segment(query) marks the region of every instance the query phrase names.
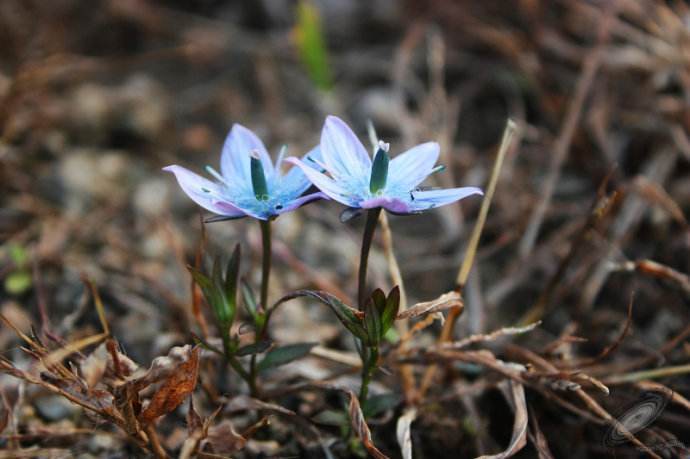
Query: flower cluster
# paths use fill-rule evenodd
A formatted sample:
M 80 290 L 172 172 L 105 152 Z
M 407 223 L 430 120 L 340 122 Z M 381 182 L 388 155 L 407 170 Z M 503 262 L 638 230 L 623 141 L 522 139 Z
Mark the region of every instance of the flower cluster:
M 282 149 L 274 165 L 261 139 L 249 130 L 237 124 L 232 127 L 223 147 L 219 174 L 211 166 L 206 169 L 216 180 L 211 181 L 177 165 L 168 166 L 164 170 L 174 173 L 184 192 L 200 206 L 220 216 L 213 220 L 252 217 L 260 220 L 263 248 L 261 294 L 258 302 L 249 287 L 243 289 L 244 305 L 253 320 L 255 339 L 252 344 L 240 347 L 239 338 L 231 335 L 237 307 L 239 260 L 239 245 L 223 274 L 217 258 L 210 276 L 192 268 L 192 274 L 214 312 L 223 342 L 222 351 L 206 343 L 206 347 L 224 355 L 227 362 L 247 383 L 253 396 L 258 394 L 257 374 L 262 370 L 288 361 L 309 352 L 313 344 L 303 343 L 272 349 L 259 363 L 255 355 L 268 350 L 268 325 L 272 312 L 283 302 L 301 295 L 314 298 L 331 308 L 338 318 L 359 342 L 358 348 L 362 362 L 362 379 L 359 398 L 363 405 L 367 402 L 368 386 L 378 365 L 380 344 L 397 318 L 400 301 L 400 290 L 395 286 L 387 296 L 380 288 L 368 294 L 366 282 L 368 256 L 379 215 L 382 209 L 395 214 L 415 214 L 483 192 L 475 187 L 443 189 L 420 189 L 420 184 L 430 175 L 443 168 L 435 165 L 439 155 L 439 144 L 432 142 L 421 144 L 390 160 L 388 143 L 379 142 L 372 158 L 350 128 L 338 117 L 328 116 L 322 131 L 320 144 L 301 158 L 291 157 L 284 160 L 294 166 L 283 174 L 282 165 L 286 148 Z M 361 249 L 358 282 L 358 309 L 352 308 L 327 292 L 301 291 L 285 296 L 271 307 L 268 303 L 271 262 L 271 220 L 316 199 L 331 199 L 346 205 L 355 214 L 363 209 L 368 212 Z M 249 370 L 245 370 L 238 357 L 252 355 Z M 312 185 L 319 190 L 309 192 Z
M 221 157 L 220 174 L 210 167 L 206 170 L 215 178 L 215 182 L 202 177 L 181 166 L 173 165 L 163 168 L 175 175 L 183 191 L 200 206 L 225 218 L 253 217 L 262 220 L 269 220 L 317 199 L 332 199 L 354 209 L 383 208 L 394 214 L 413 214 L 455 202 L 471 195 L 481 195 L 482 191 L 475 187 L 423 190 L 418 186 L 429 176 L 443 168 L 435 165 L 439 155 L 439 145 L 434 142 L 422 143 L 390 160 L 388 144 L 380 142 L 372 160 L 365 148 L 345 122 L 333 115 L 326 119 L 322 132 L 320 144 L 302 158 L 290 157 L 284 161 L 296 165 L 285 174 L 281 171 L 285 147 L 274 165 L 264 144 L 253 132 L 237 123 L 233 126 L 224 144 Z M 320 191 L 306 193 L 312 184 Z

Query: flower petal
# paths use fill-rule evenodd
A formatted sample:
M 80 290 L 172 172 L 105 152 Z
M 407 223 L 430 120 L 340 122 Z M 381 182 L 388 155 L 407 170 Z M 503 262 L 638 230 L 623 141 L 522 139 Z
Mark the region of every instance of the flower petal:
M 355 206 L 355 201 L 350 197 L 346 190 L 335 181 L 324 174 L 310 167 L 296 157 L 291 157 L 286 159 L 286 161 L 300 168 L 301 170 L 313 184 L 329 197 L 348 206 Z
M 250 156 L 253 150 L 258 152 L 267 180 L 272 179 L 274 172 L 274 168 L 269 155 L 262 141 L 250 130 L 239 124 L 234 124 L 224 143 L 221 156 L 221 173 L 229 183 L 237 186 L 242 189 L 251 189 Z
M 321 192 L 315 192 L 300 197 L 291 201 L 286 205 L 282 208 L 275 212 L 279 215 L 294 210 L 310 202 L 320 199 L 328 199 L 328 196 Z
M 371 160 L 365 148 L 353 132 L 344 121 L 334 116 L 328 116 L 322 130 L 320 147 L 324 162 L 329 171 L 336 178 L 356 177 L 365 175 L 368 182 L 371 168 Z
M 223 199 L 223 195 L 219 186 L 209 180 L 194 173 L 183 167 L 176 165 L 171 165 L 162 169 L 174 174 L 181 188 L 193 201 L 202 207 L 210 211 L 220 215 L 237 217 L 246 215 L 246 213 Z
M 389 171 L 389 187 L 394 187 L 403 190 L 412 190 L 420 184 L 432 171 L 438 159 L 440 147 L 438 143 L 434 142 L 428 142 L 416 146 L 397 156 L 391 160 Z
M 463 187 L 457 188 L 410 192 L 410 212 L 419 212 L 452 203 L 472 195 L 483 195 L 482 190 L 476 187 Z
M 369 209 L 378 207 L 382 207 L 393 213 L 402 214 L 410 213 L 410 203 L 398 198 L 384 196 L 382 197 L 371 198 L 361 202 L 359 206 L 364 209 Z
M 293 165 L 289 171 L 285 175 L 280 178 L 279 186 L 282 193 L 298 196 L 305 192 L 312 184 L 300 168 Z M 321 162 L 321 155 L 319 146 L 317 146 L 303 156 L 301 161 L 306 165 L 316 170 L 319 166 L 308 158 L 311 158 Z

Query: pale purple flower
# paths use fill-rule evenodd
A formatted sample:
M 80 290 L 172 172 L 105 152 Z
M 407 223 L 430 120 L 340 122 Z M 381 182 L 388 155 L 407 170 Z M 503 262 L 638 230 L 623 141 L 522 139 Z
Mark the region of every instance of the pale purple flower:
M 442 166 L 434 167 L 439 155 L 439 144 L 434 142 L 422 143 L 388 161 L 388 145 L 380 141 L 373 162 L 365 148 L 345 122 L 334 116 L 328 116 L 322 131 L 320 147 L 321 158 L 313 161 L 306 161 L 293 157 L 286 160 L 300 167 L 313 184 L 329 197 L 351 208 L 358 209 L 384 208 L 393 214 L 406 214 L 417 213 L 454 202 L 469 196 L 483 194 L 479 188 L 469 187 L 424 190 L 418 187 L 428 176 L 442 169 Z M 312 168 L 310 162 L 317 162 L 322 171 Z
M 302 195 L 310 188 L 311 183 L 300 168 L 292 167 L 285 175 L 281 171 L 285 147 L 274 165 L 262 141 L 250 130 L 238 124 L 234 124 L 226 139 L 222 150 L 219 173 L 207 165 L 206 170 L 216 181 L 211 181 L 177 165 L 168 166 L 162 169 L 174 174 L 181 188 L 192 200 L 205 209 L 228 219 L 249 216 L 262 220 L 268 220 L 279 215 L 293 210 L 311 201 L 326 197 L 319 192 Z M 304 159 L 311 158 L 317 161 L 320 156 L 318 146 L 306 155 Z

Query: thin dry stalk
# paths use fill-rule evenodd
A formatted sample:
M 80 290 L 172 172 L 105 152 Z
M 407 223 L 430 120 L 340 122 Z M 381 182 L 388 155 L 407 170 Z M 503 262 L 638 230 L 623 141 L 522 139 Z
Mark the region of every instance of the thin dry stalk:
M 464 259 L 456 279 L 456 289 L 459 293 L 466 282 L 475 257 L 477 248 L 495 190 L 505 156 L 518 143 L 513 140 L 519 137 L 520 130 L 514 120 L 508 119 L 506 125 L 486 192 L 480 211 L 466 250 Z M 457 308 L 450 311 L 439 338 L 439 342 L 446 342 L 450 340 L 456 322 L 462 310 Z M 419 397 L 423 397 L 431 384 L 438 368 L 433 364 L 425 371 L 419 391 Z

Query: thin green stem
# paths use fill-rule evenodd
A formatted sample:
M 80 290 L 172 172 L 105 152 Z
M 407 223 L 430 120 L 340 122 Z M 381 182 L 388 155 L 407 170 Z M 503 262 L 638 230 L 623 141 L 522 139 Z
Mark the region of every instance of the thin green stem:
M 252 394 L 256 394 L 256 386 L 253 380 L 250 375 L 242 366 L 238 359 L 234 356 L 232 347 L 230 344 L 229 336 L 224 333 L 223 338 L 224 354 L 227 362 L 249 386 Z
M 378 346 L 373 346 L 368 349 L 368 358 L 363 363 L 362 374 L 362 378 L 359 396 L 360 404 L 363 410 L 366 406 L 368 394 L 369 385 L 374 371 L 377 367 L 379 352 Z
M 268 294 L 271 265 L 271 255 L 272 251 L 271 246 L 271 224 L 270 220 L 260 220 L 261 231 L 262 235 L 262 269 L 261 292 L 260 300 L 261 306 L 265 311 L 268 307 Z
M 367 295 L 366 286 L 366 281 L 368 261 L 369 254 L 375 231 L 381 210 L 381 208 L 375 208 L 369 210 L 367 213 L 367 218 L 364 231 L 361 250 L 359 270 L 358 281 L 358 301 L 359 309 L 363 310 L 366 300 Z
M 261 283 L 260 306 L 261 310 L 266 313 L 268 306 L 268 296 L 271 266 L 272 257 L 271 238 L 271 224 L 270 220 L 260 220 L 260 224 L 262 237 L 262 276 Z M 252 354 L 250 361 L 250 366 L 249 377 L 251 381 L 252 394 L 257 397 L 257 359 L 256 354 Z M 260 329 L 255 330 L 255 344 L 264 339 L 267 331 L 267 320 Z

